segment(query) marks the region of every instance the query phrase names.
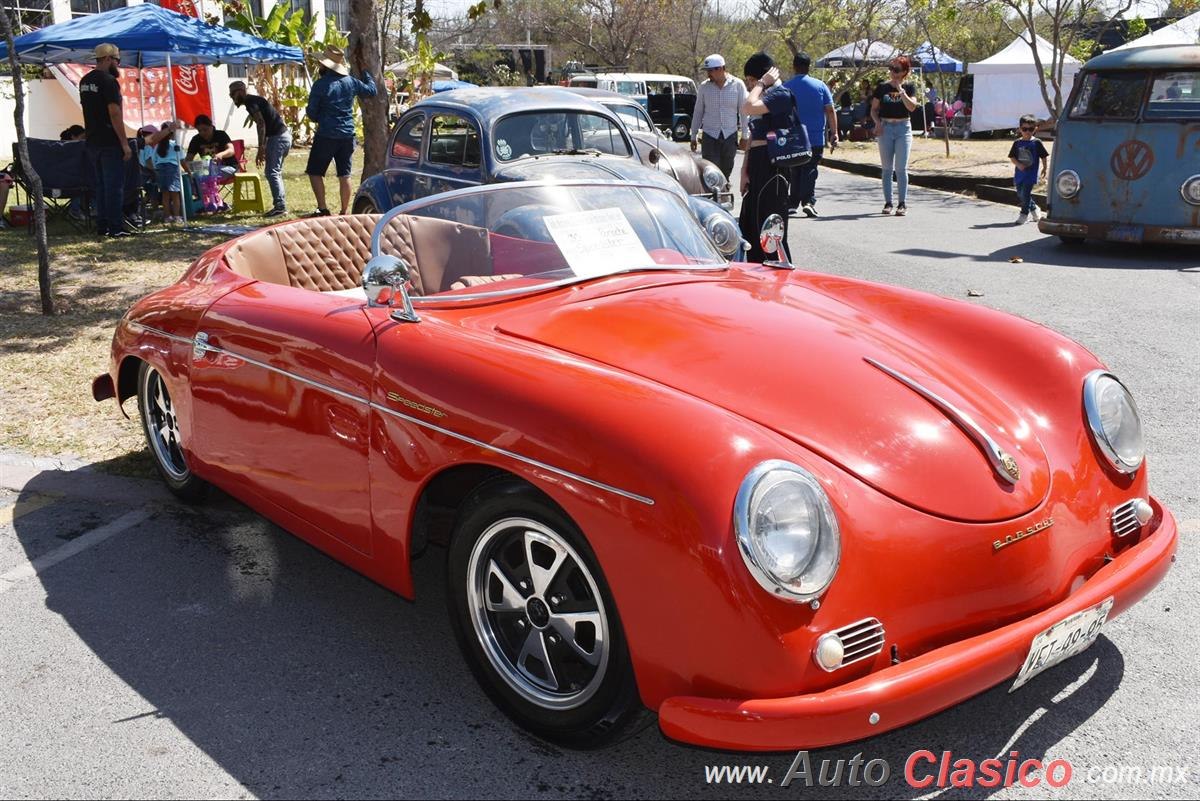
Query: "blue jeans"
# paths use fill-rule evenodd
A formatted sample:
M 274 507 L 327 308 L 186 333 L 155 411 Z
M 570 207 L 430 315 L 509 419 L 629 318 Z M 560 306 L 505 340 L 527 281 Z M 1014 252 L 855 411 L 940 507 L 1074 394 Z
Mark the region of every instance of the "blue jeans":
M 95 198 L 94 207 L 97 233 L 102 235 L 108 233 L 116 233 L 123 230 L 123 216 L 122 212 L 124 196 L 125 168 L 122 151 L 119 146 L 94 146 L 88 145 L 86 151 L 94 176 Z
M 882 180 L 885 203 L 890 206 L 893 200 L 892 183 L 894 170 L 896 174 L 899 186 L 899 204 L 903 206 L 906 202 L 908 183 L 907 169 L 912 140 L 911 126 L 906 120 L 902 123 L 885 122 L 881 126 L 878 141 L 882 167 Z
M 285 189 L 282 177 L 284 161 L 292 145 L 292 138 L 289 130 L 285 130 L 282 134 L 266 137 L 266 160 L 265 167 L 267 181 L 273 198 L 273 206 L 277 209 L 286 209 Z
M 1034 184 L 1029 184 L 1017 182 L 1015 186 L 1020 208 L 1021 214 L 1029 214 L 1033 211 L 1035 204 L 1033 197 Z
M 789 202 L 789 208 L 797 208 L 805 204 L 816 205 L 815 188 L 818 175 L 818 167 L 823 154 L 823 146 L 812 146 L 812 158 L 807 164 L 793 169 Z

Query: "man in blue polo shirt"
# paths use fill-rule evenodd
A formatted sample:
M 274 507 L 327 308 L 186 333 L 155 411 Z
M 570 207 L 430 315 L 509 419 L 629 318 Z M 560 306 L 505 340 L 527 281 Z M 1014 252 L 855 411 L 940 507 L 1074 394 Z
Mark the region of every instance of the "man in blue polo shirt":
M 811 59 L 807 53 L 801 52 L 793 56 L 793 65 L 795 76 L 784 84 L 794 95 L 800 120 L 805 126 L 812 149 L 812 160 L 806 164 L 792 170 L 789 209 L 793 215 L 800 209 L 808 217 L 817 217 L 815 189 L 819 165 L 826 142 L 826 127 L 829 131 L 829 144 L 835 147 L 838 141 L 838 129 L 836 113 L 831 92 L 825 83 L 808 75 L 811 65 Z

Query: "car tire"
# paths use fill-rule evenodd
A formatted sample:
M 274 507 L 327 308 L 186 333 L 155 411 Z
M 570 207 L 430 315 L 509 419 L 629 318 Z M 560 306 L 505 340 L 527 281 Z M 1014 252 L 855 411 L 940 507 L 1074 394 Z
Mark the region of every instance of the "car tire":
M 206 496 L 209 485 L 191 473 L 183 447 L 175 407 L 162 374 L 147 362 L 142 362 L 138 375 L 138 407 L 146 440 L 157 470 L 172 493 L 187 503 L 198 503 Z
M 1080 237 L 1059 235 L 1059 238 L 1063 244 L 1071 246 L 1077 246 L 1083 244 L 1084 238 Z
M 379 213 L 373 201 L 369 198 L 363 198 L 354 203 L 353 209 L 353 213 L 358 214 L 377 214 Z
M 680 142 L 688 140 L 690 136 L 690 121 L 680 121 L 675 126 L 673 130 L 673 137 L 675 141 Z
M 627 646 L 614 602 L 591 549 L 574 522 L 535 488 L 514 479 L 499 479 L 480 486 L 460 510 L 448 554 L 447 601 L 457 641 L 475 677 L 492 701 L 519 725 L 542 738 L 571 748 L 595 748 L 612 742 L 653 719 L 640 703 Z

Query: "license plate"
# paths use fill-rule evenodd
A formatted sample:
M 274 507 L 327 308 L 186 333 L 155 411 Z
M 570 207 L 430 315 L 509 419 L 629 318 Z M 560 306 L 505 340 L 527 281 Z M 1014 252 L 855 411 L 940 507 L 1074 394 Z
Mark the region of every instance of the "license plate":
M 1131 243 L 1142 243 L 1144 235 L 1144 228 L 1140 225 L 1116 225 L 1109 228 L 1106 236 L 1109 241 Z
M 1097 605 L 1072 615 L 1040 633 L 1034 638 L 1026 659 L 1009 692 L 1014 691 L 1045 670 L 1087 649 L 1096 640 L 1113 604 L 1111 597 Z

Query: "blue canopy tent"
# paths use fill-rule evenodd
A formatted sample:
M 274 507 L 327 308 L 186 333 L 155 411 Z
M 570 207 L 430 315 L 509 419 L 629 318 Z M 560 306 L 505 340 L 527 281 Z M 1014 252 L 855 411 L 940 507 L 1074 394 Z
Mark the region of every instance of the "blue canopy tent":
M 927 41 L 916 50 L 912 57 L 916 68 L 923 72 L 958 73 L 963 72 L 964 64 L 933 45 Z
M 123 63 L 140 68 L 191 65 L 235 64 L 250 65 L 304 63 L 303 53 L 299 48 L 281 45 L 149 3 L 144 3 L 75 19 L 39 29 L 15 38 L 14 45 L 18 61 L 27 64 L 85 64 L 94 62 L 94 48 L 101 43 L 113 43 L 120 49 Z M 0 41 L 0 59 L 8 60 L 8 45 Z M 174 91 L 170 95 L 174 118 Z
M 144 3 L 75 19 L 36 30 L 18 37 L 14 41 L 18 60 L 25 64 L 90 63 L 94 60 L 93 48 L 102 43 L 112 43 L 120 48 L 124 62 L 130 66 L 151 67 L 179 65 L 303 63 L 303 53 L 299 48 L 279 45 L 254 36 L 217 25 L 148 3 Z M 8 59 L 8 46 L 0 41 L 0 59 Z

